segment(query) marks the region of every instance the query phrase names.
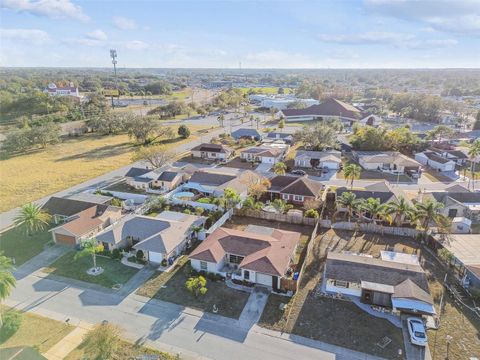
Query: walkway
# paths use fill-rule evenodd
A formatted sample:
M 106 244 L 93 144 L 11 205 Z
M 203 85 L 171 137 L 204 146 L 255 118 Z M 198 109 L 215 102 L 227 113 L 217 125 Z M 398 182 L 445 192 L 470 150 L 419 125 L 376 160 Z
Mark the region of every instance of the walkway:
M 253 325 L 257 323 L 261 316 L 264 308 L 267 302 L 270 292 L 267 288 L 259 286 L 255 286 L 240 316 L 238 321 L 240 326 L 244 329 L 250 329 Z
M 71 332 L 62 339 L 45 353 L 42 355 L 49 360 L 63 360 L 67 355 L 81 344 L 85 336 L 93 327 L 92 325 L 84 322 L 80 322 L 78 326 Z

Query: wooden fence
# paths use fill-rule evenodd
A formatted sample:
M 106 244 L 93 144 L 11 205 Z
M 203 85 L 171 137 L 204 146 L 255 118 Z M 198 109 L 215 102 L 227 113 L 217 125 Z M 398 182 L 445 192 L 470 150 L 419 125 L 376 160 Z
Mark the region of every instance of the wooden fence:
M 316 224 L 317 219 L 313 218 L 309 218 L 301 216 L 282 214 L 272 213 L 259 210 L 247 209 L 235 209 L 234 215 L 238 215 L 262 219 L 266 220 L 284 222 L 293 224 L 297 224 L 313 226 Z
M 355 231 L 355 230 L 368 233 L 375 233 L 385 235 L 406 236 L 411 237 L 415 237 L 419 234 L 418 230 L 412 228 L 396 227 L 389 227 L 375 224 L 371 223 L 363 223 L 341 222 L 337 222 L 325 227 L 330 227 L 333 229 L 337 229 Z

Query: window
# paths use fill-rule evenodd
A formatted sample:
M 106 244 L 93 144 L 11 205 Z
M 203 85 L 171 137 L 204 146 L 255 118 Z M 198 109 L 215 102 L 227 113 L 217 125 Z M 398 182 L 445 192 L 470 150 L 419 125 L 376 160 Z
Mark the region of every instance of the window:
M 304 200 L 304 196 L 296 195 L 294 195 L 294 200 L 297 201 L 302 201 Z
M 244 270 L 244 278 L 245 280 L 249 280 L 250 278 L 250 274 L 248 270 Z
M 346 281 L 338 280 L 334 280 L 334 286 L 337 287 L 348 288 L 349 286 L 348 287 L 348 282 Z
M 289 200 L 289 195 L 287 194 L 282 194 L 282 198 L 285 200 Z
M 208 271 L 207 270 L 208 265 L 207 262 L 203 261 L 200 261 L 200 270 L 204 271 Z
M 244 258 L 245 257 L 230 254 L 229 257 L 229 262 L 235 264 L 240 264 Z
M 457 211 L 459 210 L 455 209 L 449 209 L 448 213 L 448 217 L 453 218 L 457 216 Z
M 216 157 L 216 153 L 210 153 L 211 158 L 212 157 Z

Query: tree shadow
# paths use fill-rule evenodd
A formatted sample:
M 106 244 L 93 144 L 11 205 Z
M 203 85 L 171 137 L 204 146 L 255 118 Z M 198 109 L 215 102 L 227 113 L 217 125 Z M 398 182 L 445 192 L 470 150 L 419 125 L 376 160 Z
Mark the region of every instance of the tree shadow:
M 124 142 L 126 143 L 118 144 L 106 145 L 102 147 L 89 150 L 85 152 L 78 154 L 74 154 L 56 159 L 55 162 L 59 162 L 75 160 L 82 159 L 87 161 L 91 161 L 121 155 L 131 150 L 132 148 L 132 144 L 128 142 Z

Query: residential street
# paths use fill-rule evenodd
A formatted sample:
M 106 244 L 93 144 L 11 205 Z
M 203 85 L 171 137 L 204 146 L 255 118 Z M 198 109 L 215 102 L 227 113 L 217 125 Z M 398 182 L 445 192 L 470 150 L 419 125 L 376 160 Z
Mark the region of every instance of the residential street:
M 158 349 L 181 354 L 182 358 L 191 359 L 225 359 L 226 353 L 231 360 L 258 359 L 278 359 L 357 360 L 377 359 L 372 357 L 342 348 L 300 337 L 271 331 L 258 327 L 250 321 L 242 321 L 205 313 L 173 304 L 150 299 L 133 294 L 123 297 L 121 291 L 117 293 L 107 290 L 101 291 L 80 285 L 73 285 L 39 272 L 27 275 L 23 271 L 26 267 L 21 267 L 17 273 L 18 282 L 15 290 L 6 302 L 7 306 L 12 306 L 63 321 L 68 318 L 70 323 L 77 323 L 81 320 L 93 324 L 106 320 L 118 325 L 124 329 L 126 338 L 132 341 L 138 340 Z M 38 267 L 52 261 L 52 257 L 43 255 L 35 260 Z M 248 312 L 252 311 L 252 305 L 248 305 Z M 256 322 L 258 314 L 252 317 Z M 258 296 L 255 292 L 251 296 Z

